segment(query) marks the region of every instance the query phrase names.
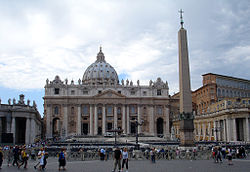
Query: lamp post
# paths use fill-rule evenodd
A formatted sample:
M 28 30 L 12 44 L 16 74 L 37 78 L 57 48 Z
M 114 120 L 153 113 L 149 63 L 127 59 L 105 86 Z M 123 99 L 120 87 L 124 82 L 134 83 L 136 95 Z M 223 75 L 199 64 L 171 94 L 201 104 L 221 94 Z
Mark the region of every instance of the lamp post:
M 114 129 L 106 131 L 109 132 L 115 133 L 115 141 L 114 146 L 118 145 L 117 144 L 117 140 L 116 133 L 120 133 L 123 132 L 123 129 Z
M 137 119 L 136 120 L 132 120 L 130 121 L 135 122 L 136 132 L 136 141 L 135 150 L 139 150 L 138 137 L 139 137 L 138 132 L 138 126 L 142 126 L 143 124 L 143 120 L 140 124 Z

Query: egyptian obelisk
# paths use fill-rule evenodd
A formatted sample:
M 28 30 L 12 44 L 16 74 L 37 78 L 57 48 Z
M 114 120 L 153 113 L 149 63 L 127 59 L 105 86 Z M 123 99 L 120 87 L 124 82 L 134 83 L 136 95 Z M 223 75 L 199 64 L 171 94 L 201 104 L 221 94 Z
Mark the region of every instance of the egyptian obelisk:
M 190 84 L 190 77 L 189 64 L 188 49 L 187 36 L 187 32 L 183 27 L 184 22 L 183 21 L 182 10 L 180 10 L 181 27 L 178 33 L 179 55 L 179 78 L 180 100 L 180 116 L 179 114 L 180 120 L 180 146 L 187 147 L 193 146 L 194 144 L 194 138 L 193 134 L 194 128 L 193 122 L 192 105 L 192 98 Z

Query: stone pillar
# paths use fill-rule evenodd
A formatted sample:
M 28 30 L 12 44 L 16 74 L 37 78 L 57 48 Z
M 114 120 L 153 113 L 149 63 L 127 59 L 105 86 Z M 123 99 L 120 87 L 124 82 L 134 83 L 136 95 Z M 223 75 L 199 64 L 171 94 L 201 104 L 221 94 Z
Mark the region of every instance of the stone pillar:
M 52 134 L 51 128 L 52 130 L 51 123 L 51 114 L 52 116 L 51 111 L 51 107 L 52 109 L 51 105 L 47 105 L 46 114 L 46 138 L 51 138 L 52 137 L 51 132 Z
M 250 141 L 249 136 L 249 120 L 248 115 L 245 119 L 246 123 L 245 126 L 246 124 L 245 131 L 245 136 L 244 140 L 246 141 Z
M 149 117 L 150 121 L 149 125 L 150 129 L 149 127 L 150 135 L 155 136 L 155 131 L 154 127 L 155 129 L 154 120 L 154 106 L 150 106 L 149 109 Z
M 26 146 L 28 144 L 30 144 L 30 130 L 31 132 L 30 128 L 31 130 L 30 123 L 30 119 L 28 118 L 26 118 L 26 128 L 25 132 L 26 130 L 25 137 L 25 142 Z
M 214 135 L 214 140 L 217 141 L 217 136 L 218 132 L 216 132 L 217 124 L 216 126 L 216 121 L 214 121 L 214 125 L 213 129 Z
M 137 113 L 138 111 L 137 119 L 138 123 L 142 124 L 141 123 L 141 107 L 142 106 L 138 105 L 138 109 Z M 141 132 L 141 125 L 138 125 L 138 134 L 142 133 Z
M 97 135 L 98 133 L 98 118 L 97 109 L 97 105 L 94 105 L 94 135 Z
M 218 137 L 217 140 L 220 141 L 221 141 L 221 135 L 222 129 L 220 125 L 220 120 L 218 120 L 217 123 L 217 130 L 218 128 L 217 133 L 218 134 L 217 137 Z
M 103 136 L 106 132 L 106 110 L 105 105 L 103 105 L 103 109 L 102 112 L 103 110 L 102 115 L 102 130 Z
M 208 141 L 211 141 L 211 121 L 208 121 Z
M 35 124 L 35 120 L 31 118 L 30 121 L 31 119 L 31 132 L 32 130 L 30 137 L 30 142 L 33 143 L 34 143 L 36 136 L 40 134 L 38 133 L 37 132 Z
M 82 132 L 81 127 L 81 105 L 78 105 L 78 109 L 77 118 L 77 134 L 80 135 L 81 135 L 81 130 Z
M 223 137 L 223 141 L 227 141 L 227 135 L 226 124 L 226 120 L 224 118 L 223 123 L 223 129 L 224 133 Z
M 165 136 L 166 138 L 170 138 L 170 132 L 169 119 L 170 115 L 169 111 L 169 107 L 167 106 L 166 105 L 165 112 L 165 119 L 166 117 L 165 124 Z
M 124 133 L 126 133 L 126 113 L 125 115 L 126 111 L 125 106 L 124 104 L 122 107 L 122 128 Z
M 64 137 L 67 137 L 68 133 L 68 106 L 66 105 L 63 106 L 64 110 L 63 123 L 63 128 L 64 132 L 63 133 Z
M 6 117 L 6 127 L 7 133 L 11 133 L 11 116 L 9 113 Z
M 90 127 L 90 135 L 92 136 L 94 134 L 93 131 L 93 108 L 91 104 L 90 106 L 90 121 L 89 119 Z
M 229 142 L 233 139 L 230 138 L 232 138 L 232 134 L 231 127 L 232 123 L 231 125 L 231 120 L 227 118 L 226 121 L 226 125 L 227 137 L 226 141 Z
M 205 141 L 206 135 L 206 125 L 205 120 L 202 125 L 203 129 L 203 141 Z
M 236 121 L 234 117 L 232 120 L 232 136 L 233 140 L 231 141 L 237 141 L 237 137 L 236 126 Z
M 129 105 L 127 105 L 127 134 L 130 134 L 130 122 L 129 109 Z
M 12 117 L 11 131 L 12 134 L 13 132 L 13 142 L 15 145 L 16 131 L 16 124 L 15 117 Z
M 114 129 L 117 129 L 117 107 L 118 106 L 114 105 Z

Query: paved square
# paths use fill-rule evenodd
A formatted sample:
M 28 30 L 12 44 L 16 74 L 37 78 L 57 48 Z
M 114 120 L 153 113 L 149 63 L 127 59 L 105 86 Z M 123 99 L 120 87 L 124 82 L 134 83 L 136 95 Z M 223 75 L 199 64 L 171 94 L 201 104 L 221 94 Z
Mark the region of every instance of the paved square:
M 219 172 L 223 171 L 232 172 L 246 172 L 250 170 L 250 160 L 233 160 L 234 165 L 229 166 L 226 161 L 221 164 L 216 164 L 211 160 L 197 160 L 193 161 L 187 160 L 170 160 L 172 161 L 164 160 L 160 160 L 153 164 L 149 161 L 129 161 L 129 172 L 183 172 L 181 171 L 190 172 Z M 113 160 L 106 161 L 102 161 L 96 160 L 94 161 L 77 161 L 67 162 L 66 172 L 111 172 L 112 170 Z M 29 161 L 28 169 L 23 169 L 22 167 L 19 171 L 16 167 L 7 167 L 5 161 L 0 172 L 6 172 L 23 171 L 28 172 L 35 171 L 33 167 L 35 163 L 34 161 Z M 58 164 L 57 159 L 53 158 L 49 158 L 47 167 L 45 171 L 50 172 L 58 171 Z

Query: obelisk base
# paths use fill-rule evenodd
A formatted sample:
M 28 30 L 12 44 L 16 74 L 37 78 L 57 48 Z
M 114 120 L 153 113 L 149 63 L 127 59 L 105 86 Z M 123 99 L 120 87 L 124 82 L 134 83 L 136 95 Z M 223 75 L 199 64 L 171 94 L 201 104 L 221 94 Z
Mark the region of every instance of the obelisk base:
M 184 119 L 180 121 L 180 147 L 194 147 L 194 136 L 193 132 L 194 130 L 193 119 Z

